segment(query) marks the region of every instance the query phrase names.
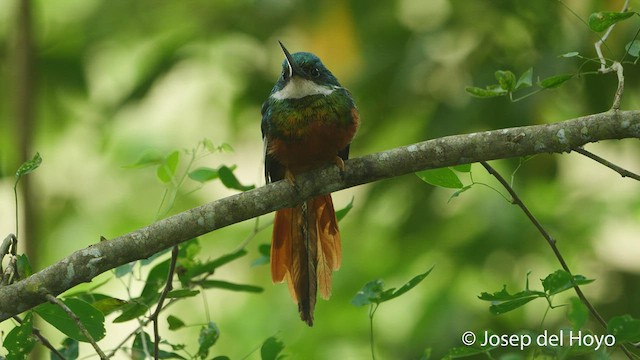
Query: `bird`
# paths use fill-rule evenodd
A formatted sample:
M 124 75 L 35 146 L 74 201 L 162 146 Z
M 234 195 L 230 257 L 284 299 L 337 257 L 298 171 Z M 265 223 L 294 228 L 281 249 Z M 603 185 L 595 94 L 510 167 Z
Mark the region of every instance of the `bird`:
M 285 179 L 295 188 L 295 177 L 300 174 L 321 167 L 335 164 L 343 175 L 345 167 L 344 161 L 348 159 L 351 142 L 360 124 L 360 116 L 351 94 L 324 65 L 316 55 L 308 52 L 298 52 L 291 54 L 282 43 L 278 41 L 285 58 L 282 64 L 282 72 L 261 110 L 261 129 L 264 147 L 264 166 L 266 184 Z M 292 299 L 297 304 L 301 320 L 313 327 L 314 313 L 318 290 L 322 298 L 327 299 L 331 296 L 332 273 L 340 268 L 342 256 L 340 234 L 331 195 L 326 194 L 311 198 L 294 207 L 277 210 L 274 219 L 270 257 L 272 281 L 276 283 L 287 282 Z

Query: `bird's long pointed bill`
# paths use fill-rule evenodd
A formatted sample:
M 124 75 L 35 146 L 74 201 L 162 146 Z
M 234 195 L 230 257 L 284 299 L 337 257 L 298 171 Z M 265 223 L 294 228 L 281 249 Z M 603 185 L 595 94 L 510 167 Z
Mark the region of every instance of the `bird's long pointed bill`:
M 286 58 L 289 70 L 289 77 L 290 77 L 297 74 L 300 75 L 304 73 L 302 70 L 295 61 L 290 53 L 280 41 L 278 41 L 283 51 Z

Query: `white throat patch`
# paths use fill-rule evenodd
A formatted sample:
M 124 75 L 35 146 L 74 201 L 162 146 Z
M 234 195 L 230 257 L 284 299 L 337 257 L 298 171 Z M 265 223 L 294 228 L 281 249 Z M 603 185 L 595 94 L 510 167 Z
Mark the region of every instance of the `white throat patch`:
M 297 99 L 312 95 L 329 95 L 338 87 L 334 86 L 327 86 L 319 85 L 312 81 L 297 76 L 293 76 L 283 89 L 279 90 L 270 96 L 277 100 L 292 99 Z

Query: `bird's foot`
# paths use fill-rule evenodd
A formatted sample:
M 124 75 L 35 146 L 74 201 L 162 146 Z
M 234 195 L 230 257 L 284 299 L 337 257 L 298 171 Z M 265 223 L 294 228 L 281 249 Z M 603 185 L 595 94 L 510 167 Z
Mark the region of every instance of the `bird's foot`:
M 344 161 L 341 157 L 337 156 L 335 156 L 334 161 L 336 166 L 338 167 L 341 178 L 344 180 L 345 176 L 345 165 Z

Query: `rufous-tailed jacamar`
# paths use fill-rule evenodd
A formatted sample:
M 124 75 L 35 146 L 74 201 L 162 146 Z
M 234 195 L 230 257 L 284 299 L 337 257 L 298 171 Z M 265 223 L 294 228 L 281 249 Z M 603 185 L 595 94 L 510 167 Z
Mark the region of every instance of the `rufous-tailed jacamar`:
M 267 183 L 285 179 L 295 186 L 295 175 L 332 163 L 344 171 L 344 162 L 348 157 L 350 143 L 359 125 L 359 113 L 350 94 L 314 54 L 302 52 L 292 54 L 280 43 L 285 56 L 281 75 L 263 106 L 261 127 L 265 150 L 265 175 Z M 313 326 L 313 315 L 318 289 L 324 299 L 330 298 L 332 273 L 340 267 L 341 259 L 340 235 L 331 196 L 327 194 L 312 198 L 295 207 L 278 210 L 275 215 L 271 251 L 271 272 L 273 282 L 287 281 L 292 298 L 297 303 L 301 319 L 309 325 Z

